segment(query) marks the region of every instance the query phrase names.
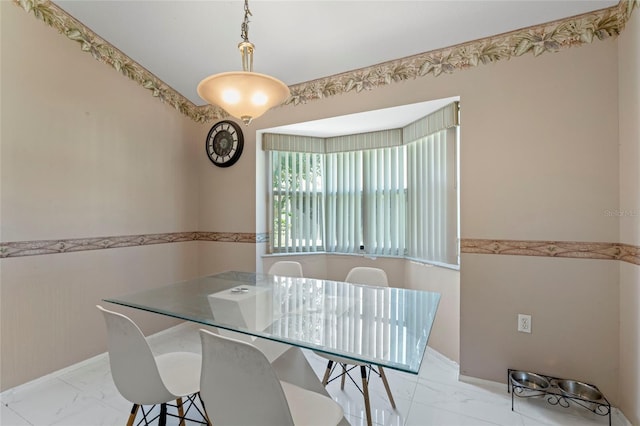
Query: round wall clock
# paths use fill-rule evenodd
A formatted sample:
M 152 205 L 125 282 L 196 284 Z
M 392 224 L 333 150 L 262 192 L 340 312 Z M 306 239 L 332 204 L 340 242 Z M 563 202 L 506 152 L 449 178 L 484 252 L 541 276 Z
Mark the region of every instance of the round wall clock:
M 242 154 L 244 140 L 242 131 L 239 125 L 234 122 L 224 120 L 213 125 L 207 136 L 205 144 L 206 151 L 209 158 L 216 166 L 223 167 L 228 167 L 236 163 Z

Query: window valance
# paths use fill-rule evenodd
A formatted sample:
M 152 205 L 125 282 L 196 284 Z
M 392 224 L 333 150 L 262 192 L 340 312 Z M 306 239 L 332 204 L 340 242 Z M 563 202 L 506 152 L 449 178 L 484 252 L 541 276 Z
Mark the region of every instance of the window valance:
M 449 128 L 454 127 L 459 125 L 459 102 L 456 101 L 432 113 L 427 116 L 413 122 L 403 128 L 403 144 L 407 144 L 430 135 Z
M 315 153 L 329 153 L 359 151 L 392 147 L 410 143 L 440 131 L 459 125 L 459 102 L 456 101 L 420 119 L 413 122 L 402 128 L 325 138 L 284 134 L 266 133 L 262 135 L 262 149 L 266 151 L 277 151 Z
M 268 151 L 300 152 L 311 153 L 325 153 L 325 139 L 316 137 L 281 134 L 266 133 L 262 135 L 262 140 L 263 150 Z

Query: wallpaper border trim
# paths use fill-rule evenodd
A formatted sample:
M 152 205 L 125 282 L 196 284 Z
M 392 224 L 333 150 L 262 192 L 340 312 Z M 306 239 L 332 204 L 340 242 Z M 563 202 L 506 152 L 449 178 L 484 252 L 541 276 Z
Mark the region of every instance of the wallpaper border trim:
M 70 253 L 83 251 L 142 246 L 159 244 L 198 241 L 248 243 L 268 243 L 269 233 L 200 232 L 202 231 L 153 234 L 144 234 L 124 236 L 95 237 L 72 239 L 0 242 L 0 258 L 10 258 L 40 255 Z M 463 254 L 509 255 L 589 259 L 619 260 L 640 266 L 640 246 L 618 243 L 517 240 L 477 239 L 462 239 L 460 249 Z
M 502 240 L 491 239 L 462 239 L 460 249 L 463 254 L 472 254 L 514 255 L 523 256 L 554 257 L 588 259 L 619 260 L 633 264 L 640 265 L 640 246 L 618 243 L 581 242 L 561 241 Z
M 56 254 L 105 249 L 143 246 L 159 244 L 198 241 L 252 243 L 268 242 L 268 233 L 199 232 L 181 232 L 154 234 L 143 234 L 123 236 L 94 237 L 71 239 L 45 240 L 6 242 L 0 243 L 0 258 L 18 257 L 51 254 Z
M 284 105 L 297 105 L 354 91 L 359 92 L 406 80 L 445 74 L 532 53 L 536 57 L 541 54 L 590 43 L 596 39 L 603 40 L 620 34 L 632 13 L 640 4 L 640 0 L 621 0 L 616 6 L 564 19 L 538 25 L 394 60 L 344 73 L 290 86 L 291 96 L 285 101 Z M 75 42 L 79 43 L 82 51 L 90 53 L 95 59 L 109 66 L 149 90 L 153 96 L 170 105 L 196 122 L 205 123 L 227 117 L 227 113 L 221 108 L 209 105 L 197 106 L 146 69 L 113 46 L 49 0 L 13 0 L 15 4 Z

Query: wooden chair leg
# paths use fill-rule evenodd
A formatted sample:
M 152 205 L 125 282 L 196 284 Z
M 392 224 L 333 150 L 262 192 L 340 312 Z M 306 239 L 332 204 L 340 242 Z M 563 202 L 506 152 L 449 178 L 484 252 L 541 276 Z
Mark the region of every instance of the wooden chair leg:
M 181 426 L 185 426 L 184 418 L 184 414 L 183 403 L 182 398 L 178 398 L 176 401 L 178 412 L 179 418 L 180 416 L 180 421 L 179 425 Z
M 205 420 L 208 426 L 211 426 L 212 424 L 212 423 L 207 412 L 206 407 L 203 400 L 202 400 L 199 391 L 198 393 L 198 397 L 202 406 L 203 410 L 203 414 L 205 418 Z
M 345 380 L 347 373 L 347 368 L 346 364 L 342 364 L 342 369 L 341 386 L 341 390 L 344 390 Z
M 368 390 L 368 386 L 366 366 L 361 366 L 361 375 L 362 379 L 363 389 L 362 389 L 365 402 L 365 406 L 367 421 L 367 426 L 372 426 L 371 412 L 369 396 Z
M 393 409 L 396 409 L 396 407 L 390 388 L 383 368 L 380 365 L 379 369 L 379 373 L 383 382 L 385 388 L 390 402 Z
M 132 426 L 134 423 L 137 413 L 139 406 L 138 404 L 133 404 L 133 406 L 131 410 L 129 418 L 127 422 L 127 426 Z
M 329 360 L 325 372 L 322 382 L 322 385 L 326 387 L 327 384 L 330 376 L 331 370 L 332 364 L 333 366 L 333 361 Z

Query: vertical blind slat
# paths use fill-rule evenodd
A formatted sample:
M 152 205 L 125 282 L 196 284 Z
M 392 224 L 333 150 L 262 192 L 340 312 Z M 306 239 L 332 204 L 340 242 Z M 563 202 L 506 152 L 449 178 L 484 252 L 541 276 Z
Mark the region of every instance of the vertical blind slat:
M 318 251 L 358 253 L 361 243 L 369 254 L 406 256 L 450 264 L 457 264 L 458 205 L 456 183 L 456 154 L 457 128 L 453 127 L 433 133 L 399 147 L 392 139 L 397 136 L 390 132 L 349 137 L 342 137 L 334 142 L 334 148 L 339 148 L 338 142 L 350 147 L 375 146 L 380 148 L 326 153 L 272 151 L 271 162 L 273 184 L 271 202 L 273 237 L 271 241 L 271 252 L 295 252 Z M 306 146 L 320 147 L 316 140 L 305 141 Z M 277 142 L 291 146 L 289 138 Z

